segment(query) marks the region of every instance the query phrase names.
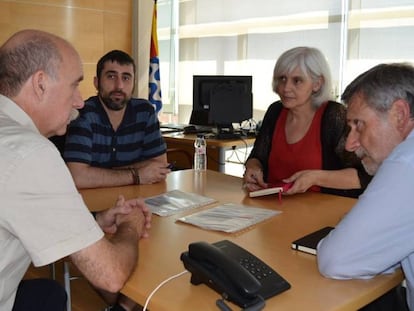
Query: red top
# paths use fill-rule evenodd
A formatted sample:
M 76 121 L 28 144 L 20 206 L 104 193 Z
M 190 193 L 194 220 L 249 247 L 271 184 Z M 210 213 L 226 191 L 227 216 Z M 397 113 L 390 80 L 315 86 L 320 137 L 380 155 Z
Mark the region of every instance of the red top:
M 273 134 L 271 151 L 270 151 L 268 167 L 269 167 L 268 178 L 268 183 L 276 183 L 288 177 L 301 170 L 312 169 L 322 169 L 322 150 L 320 134 L 321 128 L 321 120 L 326 104 L 325 104 L 316 111 L 309 129 L 302 139 L 295 143 L 291 144 L 287 144 L 285 129 L 288 110 L 283 107 L 274 130 Z M 320 192 L 320 187 L 316 186 L 312 186 L 309 190 Z

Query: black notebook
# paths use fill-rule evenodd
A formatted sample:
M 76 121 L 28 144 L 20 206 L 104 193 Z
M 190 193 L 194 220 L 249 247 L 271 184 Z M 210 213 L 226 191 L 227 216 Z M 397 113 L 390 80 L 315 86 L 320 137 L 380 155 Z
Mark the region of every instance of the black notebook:
M 325 227 L 321 229 L 320 229 L 294 241 L 291 246 L 293 249 L 297 250 L 311 254 L 316 255 L 316 249 L 319 242 L 322 239 L 333 229 L 335 228 L 332 227 Z

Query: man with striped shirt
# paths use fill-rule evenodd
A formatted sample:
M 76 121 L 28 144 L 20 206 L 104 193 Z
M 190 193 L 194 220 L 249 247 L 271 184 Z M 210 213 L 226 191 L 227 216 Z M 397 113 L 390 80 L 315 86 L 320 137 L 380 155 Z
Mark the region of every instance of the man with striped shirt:
M 64 157 L 75 181 L 77 188 L 89 188 L 119 186 L 131 184 L 150 184 L 162 181 L 171 170 L 167 167 L 166 145 L 160 132 L 158 119 L 153 107 L 147 100 L 143 99 L 132 98 L 135 78 L 135 62 L 127 53 L 117 50 L 113 50 L 104 55 L 98 62 L 94 84 L 97 90 L 97 96 L 90 97 L 80 111 L 79 117 L 69 125 L 65 146 Z

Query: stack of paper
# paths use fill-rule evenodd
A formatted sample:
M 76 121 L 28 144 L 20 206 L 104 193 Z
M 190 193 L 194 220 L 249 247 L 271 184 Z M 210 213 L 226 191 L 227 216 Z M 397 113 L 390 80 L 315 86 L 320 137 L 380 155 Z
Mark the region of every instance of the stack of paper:
M 168 192 L 148 198 L 145 201 L 152 213 L 156 214 L 160 216 L 168 216 L 190 209 L 207 205 L 216 202 L 216 200 L 212 198 L 193 193 L 184 192 L 179 190 L 173 190 Z
M 187 216 L 179 218 L 178 220 L 187 223 L 206 229 L 211 230 L 223 231 L 225 232 L 232 233 L 241 230 L 265 220 L 280 213 L 280 211 L 252 207 L 240 204 L 228 203 Z

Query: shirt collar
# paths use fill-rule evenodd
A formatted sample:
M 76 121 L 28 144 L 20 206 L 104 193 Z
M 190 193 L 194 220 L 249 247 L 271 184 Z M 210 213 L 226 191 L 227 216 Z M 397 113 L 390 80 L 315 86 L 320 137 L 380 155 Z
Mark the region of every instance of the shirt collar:
M 0 94 L 0 114 L 4 114 L 24 127 L 32 130 L 35 132 L 40 134 L 40 133 L 33 121 L 27 113 L 19 106 L 9 98 L 5 96 Z

